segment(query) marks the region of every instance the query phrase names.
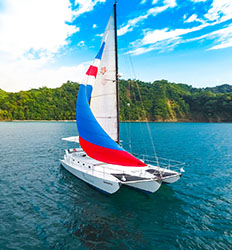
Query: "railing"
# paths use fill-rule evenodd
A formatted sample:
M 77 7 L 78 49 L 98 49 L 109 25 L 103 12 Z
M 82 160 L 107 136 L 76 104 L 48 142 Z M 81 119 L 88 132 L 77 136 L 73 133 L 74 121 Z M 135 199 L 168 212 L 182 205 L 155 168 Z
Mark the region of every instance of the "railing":
M 185 163 L 184 163 L 177 161 L 165 158 L 152 156 L 148 155 L 140 154 L 135 154 L 133 153 L 134 157 L 135 156 L 146 163 L 147 164 L 148 164 L 162 168 L 163 168 L 176 171 L 184 172 L 184 169 Z
M 144 162 L 149 166 L 149 165 L 156 166 L 162 169 L 158 170 L 161 171 L 166 169 L 175 171 L 180 172 L 184 172 L 184 169 L 185 163 L 165 158 L 152 156 L 148 155 L 141 154 L 137 154 L 133 153 L 134 156 L 138 158 Z M 97 164 L 91 164 L 90 162 L 91 168 L 91 170 L 94 171 L 103 173 L 104 175 L 110 173 L 105 172 L 105 170 L 103 166 L 103 171 L 96 170 L 95 167 L 96 166 L 100 165 L 104 165 L 107 163 L 102 163 L 104 162 Z M 110 170 L 114 171 L 117 169 L 107 166 L 107 169 Z M 79 153 L 83 150 L 79 148 L 76 149 L 78 150 L 73 152 Z M 144 175 L 143 174 L 143 170 L 139 171 L 137 170 L 134 172 L 140 172 L 140 176 Z M 75 162 L 77 160 L 73 158 L 72 158 Z M 123 171 L 122 171 L 123 173 L 125 172 Z
M 146 178 L 146 173 L 143 169 L 139 170 L 140 169 L 132 170 L 129 168 L 128 167 L 125 171 L 116 169 L 108 166 L 109 165 L 105 166 L 104 167 L 105 163 L 99 164 L 87 164 L 82 160 L 77 160 L 73 157 L 71 155 L 67 158 L 66 156 L 66 158 L 69 162 L 70 165 L 74 166 L 78 165 L 78 167 L 84 169 L 87 174 L 92 173 L 93 175 L 95 171 L 96 172 L 104 175 L 103 176 L 103 177 L 108 176 L 112 176 L 112 173 L 118 173 L 125 174 L 125 175 L 129 173 L 130 174 L 129 172 L 131 172 L 131 174 L 136 174 L 136 176 Z M 96 168 L 99 166 L 101 166 L 100 170 Z M 84 163 L 85 165 L 82 164 Z M 149 179 L 148 177 L 148 179 L 147 182 Z

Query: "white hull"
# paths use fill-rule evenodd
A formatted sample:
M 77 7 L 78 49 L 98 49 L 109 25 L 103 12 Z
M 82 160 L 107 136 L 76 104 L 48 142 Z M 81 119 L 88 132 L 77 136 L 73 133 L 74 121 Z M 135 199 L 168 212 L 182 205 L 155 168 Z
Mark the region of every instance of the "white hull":
M 181 174 L 177 173 L 179 174 L 177 174 L 174 176 L 169 177 L 165 178 L 162 179 L 162 182 L 167 184 L 171 184 L 179 180 L 181 176 Z
M 75 176 L 89 184 L 94 187 L 102 191 L 107 193 L 112 194 L 118 191 L 121 185 L 126 185 L 140 190 L 146 192 L 153 193 L 157 191 L 160 187 L 162 182 L 161 179 L 147 172 L 145 167 L 140 168 L 136 167 L 126 167 L 118 165 L 107 164 L 102 162 L 97 161 L 87 156 L 83 151 L 84 150 L 79 149 L 79 150 L 71 152 L 67 150 L 63 160 L 60 160 L 61 165 L 67 170 Z
M 70 165 L 71 164 L 64 161 L 66 160 L 60 160 L 61 163 L 63 167 L 75 176 L 89 184 L 94 187 L 102 191 L 107 193 L 112 194 L 118 191 L 120 187 L 120 182 L 103 179 L 87 173 L 82 171 L 81 170 Z
M 152 181 L 141 182 L 137 183 L 133 183 L 125 184 L 126 185 L 145 192 L 152 193 L 156 192 L 160 187 L 161 185 L 161 181 L 156 181 L 152 180 Z
M 155 176 L 159 177 L 162 181 L 162 183 L 169 184 L 173 183 L 179 180 L 182 175 L 181 171 L 174 171 L 170 169 L 166 168 L 158 167 L 153 165 L 149 165 L 148 164 L 149 168 L 147 171 Z
M 182 175 L 180 172 L 178 172 L 171 170 L 159 167 L 153 166 L 152 165 L 150 169 L 154 169 L 156 172 L 156 173 L 158 172 L 158 177 L 159 175 L 162 180 L 162 183 L 169 184 L 171 184 L 179 180 Z M 154 173 L 154 175 L 157 175 L 157 174 Z

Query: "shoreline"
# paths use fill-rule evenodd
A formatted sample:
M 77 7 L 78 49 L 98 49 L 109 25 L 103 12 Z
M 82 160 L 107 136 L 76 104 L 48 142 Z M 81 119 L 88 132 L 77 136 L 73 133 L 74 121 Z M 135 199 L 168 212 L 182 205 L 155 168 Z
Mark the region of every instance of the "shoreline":
M 74 122 L 77 120 L 0 120 L 0 122 Z
M 133 123 L 139 123 L 139 122 L 143 123 L 147 122 L 152 123 L 232 123 L 232 121 L 198 121 L 188 120 L 182 119 L 184 120 L 173 120 L 155 121 L 137 120 L 132 120 L 120 121 L 120 123 L 124 123 L 128 122 Z M 76 120 L 0 120 L 0 122 L 76 122 Z

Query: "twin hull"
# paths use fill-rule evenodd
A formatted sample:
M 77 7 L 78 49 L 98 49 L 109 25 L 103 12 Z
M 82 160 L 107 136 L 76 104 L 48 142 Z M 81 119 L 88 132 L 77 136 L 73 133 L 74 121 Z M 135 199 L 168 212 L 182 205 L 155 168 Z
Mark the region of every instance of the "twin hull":
M 130 183 L 123 183 L 116 178 L 105 179 L 87 172 L 82 171 L 80 167 L 79 169 L 78 166 L 73 166 L 73 164 L 68 161 L 64 160 L 61 160 L 61 165 L 67 170 L 75 176 L 89 184 L 94 187 L 106 193 L 112 194 L 118 191 L 122 184 L 138 189 L 145 192 L 152 193 L 156 192 L 160 187 L 162 182 L 154 180 L 149 180 Z

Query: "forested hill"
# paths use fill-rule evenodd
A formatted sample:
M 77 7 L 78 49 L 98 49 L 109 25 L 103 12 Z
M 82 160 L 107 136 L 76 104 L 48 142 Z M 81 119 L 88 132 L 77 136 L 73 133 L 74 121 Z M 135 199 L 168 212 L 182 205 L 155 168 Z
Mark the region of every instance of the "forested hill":
M 210 88 L 205 88 L 206 91 L 210 91 L 214 93 L 228 93 L 232 92 L 232 86 L 227 84 L 224 84 L 222 85 Z
M 120 80 L 120 115 L 121 121 L 131 120 L 136 121 L 141 121 L 147 119 L 151 121 L 188 121 L 211 122 L 232 122 L 232 86 L 227 84 L 211 88 L 197 88 L 184 84 L 171 83 L 165 80 L 157 81 L 151 83 L 147 83 L 139 81 L 129 80 Z M 75 110 L 76 96 L 79 85 L 79 83 L 67 82 L 59 88 L 53 89 L 44 87 L 39 89 L 32 89 L 28 91 L 22 91 L 15 93 L 9 93 L 0 89 L 0 120 L 75 120 Z

